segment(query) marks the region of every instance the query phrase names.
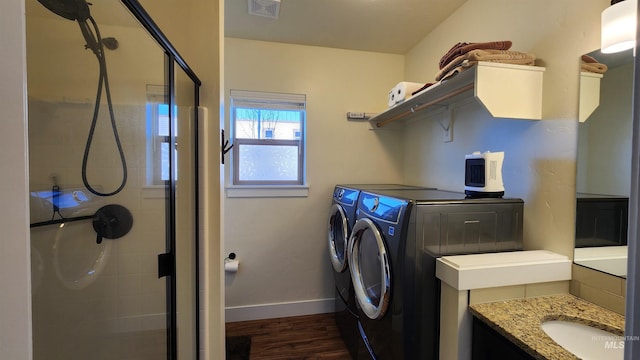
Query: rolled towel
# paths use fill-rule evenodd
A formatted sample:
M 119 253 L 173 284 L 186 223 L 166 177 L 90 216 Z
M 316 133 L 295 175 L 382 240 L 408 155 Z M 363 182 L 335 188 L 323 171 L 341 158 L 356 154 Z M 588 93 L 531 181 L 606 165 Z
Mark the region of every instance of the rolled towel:
M 390 90 L 388 97 L 388 104 L 390 107 L 398 103 L 402 102 L 412 96 L 412 93 L 424 86 L 424 83 L 404 82 L 399 82 L 395 87 Z
M 439 68 L 442 69 L 450 62 L 457 57 L 466 53 L 472 50 L 479 49 L 507 50 L 511 49 L 512 42 L 507 40 L 508 41 L 498 41 L 486 42 L 474 43 L 460 42 L 454 45 L 441 59 L 439 63 Z

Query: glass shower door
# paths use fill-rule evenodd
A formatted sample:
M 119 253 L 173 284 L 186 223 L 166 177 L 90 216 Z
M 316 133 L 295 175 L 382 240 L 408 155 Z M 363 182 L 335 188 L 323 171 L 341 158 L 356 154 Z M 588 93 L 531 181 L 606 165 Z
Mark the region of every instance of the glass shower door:
M 34 0 L 27 2 L 27 53 L 29 105 L 29 139 L 32 271 L 33 347 L 35 360 L 103 359 L 108 360 L 197 359 L 197 243 L 195 126 L 198 86 L 175 64 L 175 60 L 120 2 L 95 2 L 89 9 L 100 35 L 98 53 L 85 47 L 87 38 L 76 22 L 65 19 Z

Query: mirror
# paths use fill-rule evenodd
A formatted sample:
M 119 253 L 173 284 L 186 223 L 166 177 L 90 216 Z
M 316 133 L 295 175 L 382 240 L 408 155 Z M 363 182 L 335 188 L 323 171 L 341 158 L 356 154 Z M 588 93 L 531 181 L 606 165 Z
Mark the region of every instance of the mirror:
M 627 229 L 628 201 L 630 189 L 633 71 L 633 55 L 632 50 L 611 54 L 603 54 L 598 49 L 581 58 L 580 99 L 576 188 L 576 234 L 574 256 L 575 263 L 620 277 L 626 277 L 627 255 Z

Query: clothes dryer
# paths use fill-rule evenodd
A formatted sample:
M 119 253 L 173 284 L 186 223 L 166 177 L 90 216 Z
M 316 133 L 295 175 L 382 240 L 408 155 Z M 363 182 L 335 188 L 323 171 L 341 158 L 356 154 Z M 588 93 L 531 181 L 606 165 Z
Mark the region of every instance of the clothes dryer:
M 354 291 L 349 270 L 347 258 L 347 245 L 351 230 L 356 221 L 357 200 L 361 191 L 377 189 L 382 190 L 410 190 L 429 189 L 424 187 L 396 184 L 347 184 L 345 185 L 336 185 L 332 195 L 332 204 L 329 211 L 328 228 L 328 242 L 329 252 L 335 283 L 335 316 L 337 325 L 343 339 L 355 359 L 356 355 L 357 343 L 359 339 L 359 334 L 357 321 L 358 317 Z
M 349 238 L 348 259 L 358 310 L 361 338 L 359 352 L 359 358 L 388 359 L 438 359 L 440 285 L 435 275 L 435 258 L 445 255 L 517 250 L 522 249 L 522 220 L 523 202 L 519 199 L 466 199 L 463 193 L 433 190 L 372 190 L 361 191 L 358 202 L 357 219 Z

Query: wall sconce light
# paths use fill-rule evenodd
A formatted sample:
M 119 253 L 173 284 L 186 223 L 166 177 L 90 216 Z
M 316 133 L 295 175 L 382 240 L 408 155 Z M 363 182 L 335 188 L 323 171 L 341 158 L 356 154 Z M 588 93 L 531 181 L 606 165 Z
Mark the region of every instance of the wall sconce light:
M 601 19 L 601 53 L 613 53 L 623 51 L 634 47 L 636 42 L 636 32 L 637 0 L 611 0 L 611 6 L 602 12 Z

